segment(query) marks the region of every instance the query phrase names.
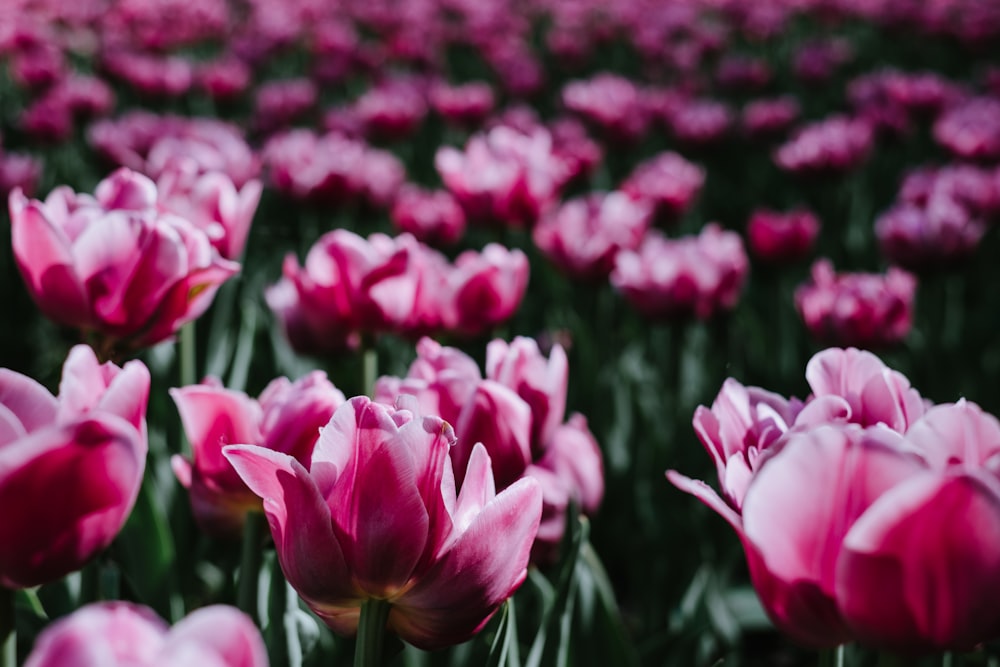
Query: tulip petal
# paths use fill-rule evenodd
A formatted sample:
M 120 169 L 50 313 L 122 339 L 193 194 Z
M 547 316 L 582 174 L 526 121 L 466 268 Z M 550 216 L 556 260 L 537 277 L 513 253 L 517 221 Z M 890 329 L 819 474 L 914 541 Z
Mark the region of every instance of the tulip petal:
M 224 448 L 224 454 L 248 487 L 262 499 L 282 568 L 286 578 L 306 601 L 322 615 L 319 605 L 334 607 L 342 603 L 349 604 L 360 596 L 352 584 L 341 547 L 333 532 L 330 511 L 315 484 L 303 466 L 290 456 L 252 445 L 231 445 Z
M 465 472 L 474 443 L 481 442 L 486 448 L 493 463 L 497 487 L 504 488 L 520 478 L 532 459 L 530 438 L 532 417 L 530 406 L 511 389 L 495 381 L 485 380 L 477 385 L 460 416 L 456 428 L 458 440 L 451 454 L 456 472 L 460 475 Z
M 263 444 L 259 428 L 261 409 L 257 402 L 244 393 L 210 385 L 202 384 L 170 389 L 169 393 L 177 407 L 186 436 L 192 447 L 197 467 L 202 474 L 214 479 L 219 483 L 228 480 L 230 487 L 239 488 L 243 486 L 229 463 L 223 455 L 222 447 L 232 444 Z
M 837 594 L 843 615 L 860 641 L 896 651 L 969 650 L 983 641 L 996 637 L 1000 626 L 1000 609 L 996 604 L 996 592 L 1000 587 L 1000 486 L 995 479 L 964 474 L 947 475 L 927 471 L 888 491 L 863 514 L 847 534 L 837 571 Z
M 27 200 L 20 191 L 16 191 L 10 196 L 11 238 L 14 253 L 21 273 L 34 299 L 44 313 L 61 323 L 72 326 L 85 326 L 91 323 L 90 302 L 76 268 L 70 241 L 62 229 L 47 218 L 42 204 Z
M 0 584 L 15 589 L 49 582 L 79 568 L 91 557 L 110 544 L 124 523 L 137 497 L 145 462 L 145 443 L 132 426 L 117 416 L 102 415 L 98 418 L 41 429 L 0 449 L 0 507 L 19 507 L 19 512 L 5 512 L 0 520 Z
M 172 646 L 183 645 L 191 645 L 199 649 L 203 654 L 221 657 L 220 663 L 226 667 L 268 667 L 267 653 L 259 632 L 250 619 L 234 608 L 221 605 L 214 605 L 196 610 L 176 624 L 167 635 L 167 643 Z
M 33 379 L 8 369 L 0 368 L 0 405 L 4 406 L 19 423 L 25 432 L 32 432 L 55 421 L 58 405 L 57 399 L 43 386 Z
M 479 630 L 502 603 L 524 581 L 531 546 L 541 517 L 541 490 L 534 480 L 524 479 L 516 482 L 489 502 L 453 545 L 413 588 L 393 603 L 388 623 L 402 638 L 420 648 L 431 649 L 463 641 Z M 504 540 L 497 540 L 496 535 L 504 535 Z

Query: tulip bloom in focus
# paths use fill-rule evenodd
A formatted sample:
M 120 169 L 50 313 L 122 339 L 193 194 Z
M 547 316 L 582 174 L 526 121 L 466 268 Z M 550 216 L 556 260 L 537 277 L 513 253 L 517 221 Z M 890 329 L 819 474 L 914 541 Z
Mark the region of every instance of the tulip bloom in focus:
M 259 498 L 246 486 L 223 456 L 222 447 L 231 444 L 254 444 L 290 455 L 303 464 L 308 462 L 319 433 L 345 399 L 321 371 L 315 371 L 292 383 L 286 378 L 274 379 L 262 392 L 259 399 L 254 399 L 241 392 L 223 388 L 218 380 L 210 378 L 202 384 L 171 389 L 170 393 L 178 408 L 187 438 L 193 450 L 193 462 L 175 454 L 171 461 L 174 472 L 183 486 L 189 491 L 193 512 L 201 528 L 209 534 L 232 537 L 239 534 L 248 511 L 261 511 Z
M 602 453 L 582 414 L 573 414 L 564 422 L 569 365 L 564 350 L 556 344 L 546 359 L 532 338 L 519 337 L 510 343 L 497 339 L 487 345 L 485 379 L 476 362 L 457 349 L 444 347 L 426 337 L 417 344 L 417 357 L 405 378 L 381 377 L 375 384 L 375 400 L 391 405 L 401 394 L 415 397 L 421 413 L 438 415 L 454 426 L 458 440 L 450 453 L 461 484 L 461 473 L 481 442 L 493 462 L 497 486 L 502 489 L 527 476 L 539 481 L 543 496 L 542 520 L 532 551 L 532 561 L 538 563 L 555 561 L 566 524 L 566 513 L 572 501 L 584 514 L 593 515 L 600 506 L 604 492 Z
M 885 367 L 874 355 L 862 351 L 829 349 L 815 356 L 806 369 L 813 396 L 803 404 L 728 379 L 711 409 L 699 408 L 694 421 L 697 434 L 718 464 L 722 497 L 706 484 L 670 471 L 667 476 L 675 485 L 701 499 L 734 526 L 743 542 L 753 583 L 770 617 L 781 630 L 803 645 L 825 647 L 855 640 L 891 651 L 910 653 L 968 649 L 1000 635 L 1000 612 L 990 600 L 1000 582 L 1000 484 L 994 463 L 1000 452 L 1000 422 L 969 402 L 929 407 L 903 376 Z
M 219 286 L 239 270 L 239 264 L 223 259 L 212 246 L 209 237 L 188 220 L 159 209 L 157 186 L 145 176 L 122 168 L 100 183 L 94 196 L 75 193 L 67 187 L 56 188 L 45 201 L 28 200 L 18 189 L 10 195 L 13 252 L 30 293 L 42 312 L 56 322 L 100 335 L 111 348 L 120 343 L 135 348 L 152 345 L 170 337 L 184 324 L 197 318 L 208 308 Z
M 115 601 L 90 605 L 56 621 L 40 634 L 33 650 L 25 663 L 25 667 L 180 667 L 195 665 L 205 667 L 268 667 L 268 661 L 266 649 L 259 632 L 250 619 L 234 608 L 221 605 L 208 606 L 194 611 L 171 628 L 150 609 L 127 602 Z
M 64 365 L 58 396 L 53 396 L 35 380 L 6 369 L 0 369 L 0 506 L 9 509 L 0 515 L 0 587 L 25 588 L 50 582 L 78 569 L 110 544 L 125 522 L 137 498 L 143 476 L 147 447 L 145 415 L 150 382 L 149 372 L 140 361 L 130 361 L 120 368 L 110 363 L 100 364 L 90 348 L 81 344 L 72 349 Z
M 307 469 L 292 456 L 252 445 L 232 445 L 223 450 L 247 485 L 262 498 L 284 575 L 311 609 L 335 631 L 349 636 L 357 632 L 361 605 L 371 597 L 391 604 L 386 627 L 418 648 L 431 649 L 460 643 L 479 631 L 526 577 L 528 558 L 540 518 L 542 493 L 536 480 L 523 479 L 496 494 L 489 456 L 481 445 L 473 449 L 459 494 L 448 451 L 455 439 L 450 426 L 438 417 L 420 416 L 371 402 L 367 397 L 355 397 L 339 408 L 322 432 Z

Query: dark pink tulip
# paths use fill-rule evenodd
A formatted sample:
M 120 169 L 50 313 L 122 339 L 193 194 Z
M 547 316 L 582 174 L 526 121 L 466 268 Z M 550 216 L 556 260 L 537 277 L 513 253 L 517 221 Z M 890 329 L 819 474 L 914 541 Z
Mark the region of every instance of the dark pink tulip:
M 368 138 L 390 141 L 402 140 L 415 132 L 427 114 L 427 103 L 423 92 L 416 81 L 401 80 L 389 82 L 369 89 L 358 98 L 353 106 Z
M 432 649 L 464 641 L 480 630 L 498 608 L 526 578 L 529 553 L 541 515 L 541 491 L 534 480 L 520 480 L 496 494 L 489 457 L 481 446 L 473 451 L 458 495 L 448 451 L 454 440 L 452 429 L 438 417 L 422 417 L 356 397 L 342 405 L 321 433 L 308 469 L 290 456 L 254 446 L 227 446 L 225 453 L 246 483 L 262 498 L 284 575 L 311 609 L 337 633 L 356 634 L 361 604 L 368 598 L 384 599 L 391 605 L 386 627 L 417 648 Z
M 363 142 L 335 132 L 320 136 L 309 130 L 297 129 L 271 137 L 263 149 L 263 159 L 271 184 L 280 191 L 294 198 L 337 204 L 357 200 L 366 201 L 376 206 L 383 206 L 389 204 L 406 179 L 405 166 L 390 153 L 372 148 Z
M 850 45 L 845 39 L 835 39 L 818 40 L 805 43 L 798 48 L 793 57 L 793 70 L 797 78 L 807 83 L 818 84 L 825 82 L 831 78 L 836 70 L 853 59 L 853 53 Z
M 457 85 L 442 82 L 432 86 L 429 92 L 429 102 L 434 111 L 449 122 L 464 127 L 474 127 L 480 125 L 493 110 L 495 103 L 495 97 L 492 89 L 488 83 L 482 82 L 473 82 Z
M 187 439 L 191 443 L 193 461 L 175 455 L 171 462 L 179 481 L 189 492 L 194 514 L 203 530 L 214 535 L 231 537 L 239 534 L 248 511 L 261 511 L 259 498 L 249 490 L 223 456 L 222 447 L 231 444 L 253 444 L 291 455 L 303 464 L 308 463 L 320 430 L 345 399 L 321 371 L 315 371 L 294 382 L 281 378 L 273 380 L 256 400 L 243 393 L 223 388 L 218 380 L 210 379 L 202 384 L 171 389 L 170 393 L 178 408 Z
M 114 119 L 103 120 L 91 125 L 88 134 L 88 142 L 102 155 L 116 164 L 136 170 L 156 179 L 166 170 L 175 168 L 180 163 L 195 163 L 199 173 L 224 172 L 239 189 L 260 174 L 260 162 L 247 143 L 240 129 L 234 125 L 212 118 L 185 118 L 169 115 L 161 116 L 144 111 L 133 111 Z
M 761 209 L 753 212 L 747 226 L 747 235 L 750 248 L 755 257 L 769 263 L 779 263 L 794 262 L 805 258 L 812 252 L 819 230 L 819 219 L 809 210 L 795 210 L 785 213 Z
M 418 357 L 405 378 L 381 377 L 376 385 L 376 399 L 387 405 L 401 396 L 413 397 L 421 414 L 439 414 L 455 426 L 458 439 L 450 454 L 458 471 L 473 457 L 476 443 L 481 443 L 495 463 L 496 479 L 501 488 L 523 477 L 533 477 L 542 488 L 542 522 L 532 550 L 532 562 L 551 563 L 557 559 L 571 501 L 586 514 L 596 513 L 604 494 L 603 466 L 600 449 L 583 416 L 576 413 L 563 423 L 568 377 L 567 360 L 563 349 L 556 344 L 546 360 L 532 339 L 518 338 L 509 344 L 497 339 L 487 345 L 487 379 L 483 379 L 475 362 L 459 350 L 443 347 L 427 338 L 418 343 Z
M 985 220 L 971 216 L 968 210 L 949 196 L 936 196 L 923 207 L 912 204 L 899 204 L 880 215 L 875 224 L 875 232 L 883 255 L 896 264 L 912 271 L 958 265 L 974 253 L 987 229 Z
M 484 134 L 475 135 L 468 142 L 463 153 L 449 146 L 439 148 L 435 158 L 435 165 L 445 185 L 462 205 L 471 224 L 533 225 L 541 213 L 554 203 L 562 186 L 570 176 L 569 165 L 555 154 L 551 134 L 540 126 L 526 134 L 505 126 L 499 126 Z
M 741 123 L 745 132 L 749 137 L 757 139 L 767 139 L 781 136 L 797 121 L 801 113 L 800 105 L 796 99 L 789 95 L 775 98 L 755 100 L 746 104 L 741 113 Z
M 645 133 L 649 124 L 649 119 L 643 106 L 639 90 L 631 80 L 610 73 L 601 73 L 588 80 L 572 81 L 565 85 L 562 91 L 562 104 L 570 111 L 580 116 L 597 128 L 610 140 L 622 142 L 636 141 Z
M 815 338 L 839 345 L 852 345 L 860 347 L 875 347 L 896 344 L 907 336 L 912 326 L 916 280 L 911 274 L 891 266 L 886 274 L 862 273 L 836 273 L 829 260 L 818 260 L 812 267 L 811 282 L 800 286 L 795 293 L 796 306 L 807 328 Z
M 520 306 L 527 288 L 529 277 L 529 265 L 526 255 L 519 249 L 510 250 L 498 244 L 490 243 L 479 252 L 473 250 L 465 251 L 457 257 L 446 278 L 448 300 L 441 315 L 443 326 L 446 330 L 469 335 L 476 335 L 487 331 L 511 318 Z
M 394 225 L 402 232 L 408 232 L 422 242 L 432 245 L 453 245 L 463 236 L 466 226 L 465 214 L 455 199 L 449 192 L 441 190 L 425 190 L 415 186 L 403 186 L 397 195 L 390 214 Z
M 669 111 L 666 120 L 674 135 L 680 142 L 691 145 L 704 145 L 714 143 L 723 139 L 732 127 L 734 119 L 732 110 L 724 103 L 710 99 L 684 100 Z
M 167 55 L 155 55 L 151 53 L 116 49 L 109 49 L 101 55 L 101 64 L 106 71 L 114 77 L 128 84 L 138 92 L 145 95 L 160 97 L 176 97 L 187 93 L 191 88 L 194 81 L 194 70 L 191 61 L 181 56 Z
M 7 152 L 0 150 L 0 197 L 7 197 L 14 189 L 19 189 L 29 196 L 33 195 L 41 176 L 42 170 L 42 163 L 35 157 L 24 154 Z
M 394 405 L 398 396 L 405 394 L 416 399 L 421 414 L 439 416 L 447 422 L 453 424 L 457 423 L 462 410 L 483 378 L 476 362 L 458 349 L 443 346 L 432 339 L 424 337 L 416 345 L 417 357 L 411 365 L 405 378 L 383 376 L 377 380 L 374 391 L 375 400 L 386 405 Z
M 533 230 L 533 240 L 545 256 L 570 277 L 581 279 L 606 279 L 613 269 L 615 256 L 619 250 L 637 248 L 651 222 L 651 207 L 642 200 L 637 201 L 622 192 L 606 193 L 594 193 L 586 197 L 567 201 L 544 217 Z
M 415 240 L 407 234 L 394 239 L 381 234 L 374 234 L 365 239 L 347 230 L 337 229 L 322 236 L 310 250 L 302 268 L 291 254 L 286 258 L 282 279 L 265 293 L 268 304 L 275 311 L 293 346 L 304 352 L 328 352 L 341 348 L 355 335 L 362 332 L 386 332 L 404 328 L 412 320 L 421 277 L 414 267 L 420 251 Z
M 925 208 L 930 208 L 932 203 L 939 198 L 953 202 L 964 209 L 973 217 L 989 218 L 1000 212 L 1000 184 L 996 180 L 996 172 L 987 168 L 981 168 L 968 164 L 953 164 L 938 168 L 919 168 L 907 173 L 897 197 L 903 203 L 916 205 Z
M 840 116 L 833 116 L 801 127 L 788 141 L 778 148 L 774 155 L 774 161 L 781 169 L 798 174 L 835 174 L 850 171 L 862 163 L 867 157 L 873 145 L 873 135 L 871 126 L 865 120 Z
M 664 152 L 638 165 L 621 186 L 621 190 L 635 199 L 645 201 L 654 206 L 654 217 L 670 221 L 674 220 L 684 213 L 691 205 L 703 186 L 706 174 L 702 168 L 688 161 L 677 153 Z
M 149 608 L 121 601 L 92 604 L 54 622 L 41 633 L 24 667 L 179 667 L 196 664 L 206 667 L 267 667 L 269 663 L 265 646 L 259 632 L 249 617 L 231 607 L 217 605 L 201 608 L 191 613 L 171 628 Z
M 1000 157 L 1000 100 L 992 97 L 973 97 L 953 107 L 938 118 L 933 127 L 934 139 L 958 158 L 974 160 L 995 160 Z
M 219 286 L 239 270 L 239 265 L 220 257 L 205 234 L 186 219 L 157 210 L 157 186 L 146 177 L 123 168 L 99 183 L 94 197 L 74 193 L 67 187 L 57 188 L 45 201 L 29 200 L 18 190 L 10 195 L 12 242 L 18 265 L 34 300 L 45 314 L 61 324 L 99 333 L 110 341 L 119 341 L 134 347 L 148 346 L 171 337 L 182 325 L 200 316 L 209 306 Z
M 766 61 L 757 58 L 735 55 L 731 55 L 723 58 L 719 63 L 715 72 L 715 78 L 720 86 L 726 90 L 749 92 L 758 91 L 768 86 L 772 78 L 772 73 Z
M 575 413 L 554 431 L 547 447 L 542 456 L 526 468 L 524 476 L 537 480 L 543 491 L 543 509 L 541 522 L 532 552 L 532 563 L 552 563 L 558 560 L 560 543 L 565 532 L 567 512 L 572 501 L 578 510 L 588 515 L 594 515 L 599 508 L 604 496 L 604 476 L 602 455 L 598 444 L 589 429 L 585 418 L 580 413 Z
M 763 455 L 788 432 L 802 408 L 801 402 L 792 401 L 757 387 L 745 387 L 734 379 L 728 378 L 710 408 L 699 405 L 694 414 L 693 425 L 697 436 L 716 464 L 720 488 L 725 499 L 733 509 L 740 512 L 745 494 L 753 475 L 763 461 Z
M 258 205 L 262 189 L 260 181 L 254 179 L 247 182 L 238 190 L 228 176 L 222 171 L 201 173 L 197 164 L 193 161 L 178 160 L 174 167 L 163 171 L 157 183 L 159 194 L 158 206 L 163 209 L 188 220 L 204 231 L 220 255 L 227 259 L 237 260 L 242 256 L 252 221 Z
M 240 59 L 230 56 L 225 56 L 221 58 L 200 64 L 197 68 L 195 75 L 197 86 L 214 99 L 223 100 L 237 97 L 246 91 L 250 86 L 252 75 L 250 68 Z
M 257 88 L 254 99 L 254 108 L 252 125 L 258 132 L 271 133 L 279 129 L 286 127 L 303 118 L 315 108 L 318 101 L 318 92 L 314 83 L 307 79 L 300 78 L 296 79 L 286 79 L 266 82 Z
M 704 320 L 718 312 L 732 309 L 737 302 L 749 268 L 749 262 L 739 235 L 722 229 L 713 223 L 706 226 L 699 235 L 674 240 L 650 231 L 636 251 L 624 250 L 616 255 L 615 268 L 610 277 L 611 283 L 641 312 L 649 318 L 693 316 Z
M 589 136 L 585 128 L 581 122 L 573 118 L 567 117 L 554 119 L 549 126 L 553 139 L 553 153 L 567 165 L 568 172 L 567 183 L 579 182 L 589 177 L 601 162 L 604 156 L 602 147 Z
M 499 338 L 488 343 L 486 355 L 486 378 L 498 382 L 514 391 L 530 406 L 532 417 L 531 438 L 536 455 L 547 445 L 562 422 L 565 411 L 569 369 L 567 355 L 560 344 L 553 345 L 548 358 L 544 356 L 533 338 L 519 336 L 509 343 Z
M 6 507 L 19 507 L 18 511 L 5 512 L 0 520 L 0 585 L 9 588 L 27 588 L 50 582 L 80 568 L 110 544 L 124 524 L 136 500 L 143 476 L 147 446 L 145 416 L 150 380 L 148 369 L 139 361 L 131 361 L 120 368 L 110 363 L 100 364 L 89 346 L 74 346 L 65 363 L 58 397 L 54 397 L 35 380 L 6 369 L 0 369 L 0 501 Z

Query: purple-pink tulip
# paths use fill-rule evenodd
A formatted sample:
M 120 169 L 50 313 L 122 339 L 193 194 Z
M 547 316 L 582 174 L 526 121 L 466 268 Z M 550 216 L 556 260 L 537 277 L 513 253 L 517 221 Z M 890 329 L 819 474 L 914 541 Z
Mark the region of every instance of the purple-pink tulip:
M 688 161 L 678 154 L 666 151 L 638 165 L 621 186 L 621 190 L 636 200 L 648 202 L 654 209 L 654 217 L 673 222 L 690 207 L 704 184 L 705 172 L 702 168 Z
M 486 375 L 483 379 L 475 362 L 457 349 L 443 347 L 427 338 L 419 341 L 418 356 L 405 378 L 381 377 L 375 387 L 376 400 L 389 405 L 402 395 L 414 397 L 422 414 L 438 414 L 455 426 L 458 441 L 450 453 L 457 471 L 461 471 L 473 456 L 477 443 L 482 443 L 493 462 L 498 488 L 502 488 L 524 477 L 536 478 L 541 485 L 543 502 L 542 523 L 532 551 L 532 562 L 551 563 L 556 559 L 566 523 L 566 512 L 571 502 L 588 515 L 597 512 L 604 493 L 602 454 L 582 415 L 574 414 L 564 423 L 569 366 L 563 349 L 556 344 L 546 359 L 533 339 L 519 337 L 510 343 L 497 339 L 487 345 Z
M 750 249 L 754 256 L 765 262 L 774 263 L 794 262 L 805 258 L 811 253 L 819 233 L 820 226 L 818 218 L 810 211 L 802 209 L 782 213 L 764 209 L 753 211 L 747 226 L 747 236 Z
M 59 394 L 55 397 L 33 379 L 6 369 L 0 369 L 0 502 L 6 508 L 19 508 L 0 515 L 0 587 L 25 588 L 48 583 L 78 569 L 112 542 L 127 518 L 137 498 L 144 471 L 147 446 L 145 415 L 150 382 L 149 372 L 141 362 L 131 361 L 120 368 L 110 363 L 100 364 L 90 348 L 81 344 L 72 349 L 64 365 Z
M 459 493 L 448 452 L 455 439 L 451 427 L 439 418 L 376 404 L 365 397 L 355 397 L 339 408 L 322 432 L 307 468 L 289 455 L 245 444 L 224 448 L 227 457 L 250 488 L 262 498 L 284 575 L 311 609 L 335 631 L 349 636 L 357 632 L 362 602 L 371 597 L 390 603 L 387 628 L 418 648 L 431 649 L 462 642 L 480 630 L 498 608 L 526 578 L 529 555 L 541 514 L 541 490 L 535 480 L 521 480 L 496 494 L 489 457 L 482 445 L 473 449 Z
M 831 117 L 803 126 L 786 142 L 777 149 L 774 155 L 774 162 L 783 170 L 797 174 L 818 175 L 845 173 L 860 165 L 867 157 L 872 147 L 874 138 L 871 126 L 863 119 L 840 116 Z
M 795 293 L 795 304 L 809 332 L 817 339 L 839 345 L 849 345 L 861 347 L 879 347 L 898 343 L 908 335 L 912 326 L 916 279 L 909 273 L 891 266 L 886 274 L 864 273 L 835 273 L 832 263 L 824 259 L 813 264 L 811 275 L 811 282 L 800 286 Z
M 402 232 L 411 234 L 422 242 L 435 246 L 453 245 L 464 235 L 466 228 L 466 220 L 464 212 L 458 202 L 449 192 L 442 190 L 425 190 L 416 186 L 407 185 L 401 188 L 392 207 L 390 215 L 394 226 Z
M 622 192 L 594 193 L 585 197 L 567 201 L 542 219 L 533 231 L 534 242 L 550 261 L 571 278 L 590 280 L 606 279 L 614 267 L 615 256 L 619 250 L 634 249 L 638 247 L 651 222 L 651 208 L 646 202 L 634 200 Z
M 78 194 L 64 186 L 53 191 L 45 201 L 30 200 L 17 190 L 9 198 L 14 254 L 29 291 L 41 310 L 54 321 L 102 336 L 111 349 L 120 344 L 132 347 L 149 346 L 171 337 L 184 324 L 197 318 L 208 308 L 219 286 L 239 270 L 239 265 L 220 257 L 205 233 L 189 221 L 159 208 L 157 187 L 149 178 L 123 168 L 99 183 L 94 196 Z
M 670 471 L 669 480 L 719 512 L 735 528 L 743 543 L 753 583 L 770 617 L 780 629 L 805 646 L 830 646 L 853 640 L 904 654 L 970 648 L 1000 635 L 1000 613 L 989 599 L 1000 580 L 1000 481 L 994 461 L 1000 453 L 1000 422 L 966 401 L 928 408 L 907 380 L 866 351 L 830 349 L 813 358 L 806 373 L 815 394 L 802 407 L 729 380 L 710 412 L 701 407 L 695 418 L 696 429 L 719 466 L 719 480 L 725 500 L 707 485 Z
M 205 607 L 191 613 L 171 628 L 149 608 L 121 601 L 92 604 L 54 622 L 41 633 L 25 663 L 26 667 L 181 667 L 198 664 L 203 667 L 268 667 L 266 648 L 259 632 L 250 619 L 234 608 L 221 605 Z
M 321 371 L 315 371 L 293 382 L 283 377 L 270 382 L 257 400 L 241 392 L 224 388 L 219 381 L 211 378 L 201 384 L 172 389 L 170 393 L 179 411 L 186 436 L 194 454 L 192 461 L 175 454 L 171 461 L 175 474 L 189 493 L 194 516 L 202 529 L 211 534 L 226 537 L 238 536 L 248 511 L 261 511 L 260 500 L 243 482 L 223 455 L 223 447 L 230 444 L 252 444 L 290 455 L 305 465 L 309 460 L 321 427 L 325 425 L 346 398 Z
M 740 236 L 734 232 L 723 230 L 715 223 L 706 226 L 698 236 L 671 239 L 650 230 L 638 249 L 618 252 L 610 281 L 644 315 L 651 318 L 693 316 L 699 319 L 706 319 L 719 312 L 732 309 L 737 302 L 749 268 L 749 263 Z
M 1000 155 L 1000 100 L 992 97 L 973 97 L 955 106 L 940 116 L 933 127 L 933 136 L 938 143 L 950 151 L 958 158 L 974 160 L 996 160 Z

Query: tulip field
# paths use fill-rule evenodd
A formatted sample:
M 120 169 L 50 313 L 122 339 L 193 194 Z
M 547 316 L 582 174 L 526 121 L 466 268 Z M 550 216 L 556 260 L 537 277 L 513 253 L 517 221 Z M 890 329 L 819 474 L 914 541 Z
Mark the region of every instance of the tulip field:
M 0 258 L 4 311 L 0 333 L 0 667 L 600 667 L 890 667 L 1000 667 L 1000 233 L 1000 1 L 967 0 L 2 0 L 0 7 Z

